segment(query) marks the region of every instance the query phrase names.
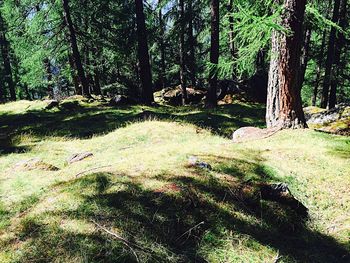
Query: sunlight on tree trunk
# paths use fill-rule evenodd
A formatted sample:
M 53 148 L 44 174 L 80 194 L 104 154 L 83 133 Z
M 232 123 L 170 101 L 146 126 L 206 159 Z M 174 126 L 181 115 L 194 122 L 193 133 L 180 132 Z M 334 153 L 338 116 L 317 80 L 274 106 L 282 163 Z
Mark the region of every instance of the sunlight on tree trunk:
M 302 106 L 300 89 L 298 85 L 298 75 L 300 72 L 300 61 L 302 38 L 302 27 L 304 19 L 306 0 L 285 0 L 284 6 L 285 10 L 282 19 L 282 25 L 291 31 L 291 34 L 283 33 L 281 37 L 280 51 L 279 72 L 280 107 L 280 111 L 278 125 L 282 128 L 303 128 L 307 127 Z

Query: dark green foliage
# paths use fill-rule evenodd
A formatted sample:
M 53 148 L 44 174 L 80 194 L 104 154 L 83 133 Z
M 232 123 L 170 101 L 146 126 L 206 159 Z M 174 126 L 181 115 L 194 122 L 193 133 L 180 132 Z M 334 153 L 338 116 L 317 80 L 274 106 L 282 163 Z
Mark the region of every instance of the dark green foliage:
M 209 63 L 210 39 L 210 1 L 184 1 L 184 12 L 183 21 L 179 20 L 177 0 L 143 1 L 146 21 L 154 90 L 178 85 L 180 68 L 179 43 L 180 24 L 185 25 L 184 48 L 184 81 L 202 89 L 207 87 L 209 75 L 218 73 L 220 79 L 235 78 L 240 81 L 248 80 L 253 76 L 266 74 L 269 62 L 272 30 L 286 31 L 279 24 L 281 9 L 273 0 L 255 1 L 246 1 L 238 0 L 232 1 L 232 7 L 227 8 L 228 3 L 220 2 L 220 51 L 219 66 Z M 8 82 L 14 82 L 17 97 L 24 99 L 35 99 L 50 95 L 51 88 L 56 98 L 82 93 L 71 53 L 67 29 L 62 14 L 61 1 L 5 0 L 0 3 L 5 35 L 8 41 L 8 51 L 13 77 L 9 78 L 4 63 L 0 63 L 0 76 L 5 85 L 1 87 L 0 96 L 8 100 L 11 96 Z M 69 0 L 73 24 L 77 34 L 77 40 L 83 66 L 92 93 L 102 94 L 127 94 L 139 99 L 142 96 L 137 58 L 137 41 L 135 7 L 134 0 L 115 1 Z M 327 41 L 332 27 L 338 34 L 343 34 L 345 38 L 338 64 L 340 68 L 337 72 L 337 102 L 348 102 L 350 90 L 349 71 L 349 32 L 347 28 L 349 17 L 349 12 L 344 16 L 342 24 L 331 21 L 333 2 L 315 0 L 308 2 L 306 24 L 311 29 L 312 35 L 305 80 L 303 87 L 303 98 L 305 106 L 311 104 L 314 87 L 318 85 L 318 92 L 323 84 L 325 62 L 322 58 L 326 56 L 327 45 L 321 51 L 323 35 Z M 234 40 L 234 50 L 230 50 L 230 38 Z

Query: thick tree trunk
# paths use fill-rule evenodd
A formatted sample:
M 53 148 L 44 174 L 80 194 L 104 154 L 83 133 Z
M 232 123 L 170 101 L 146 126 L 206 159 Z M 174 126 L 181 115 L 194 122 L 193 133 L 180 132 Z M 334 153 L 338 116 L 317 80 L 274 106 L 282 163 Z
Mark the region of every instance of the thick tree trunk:
M 17 100 L 16 99 L 16 95 L 15 84 L 13 80 L 11 64 L 9 50 L 9 42 L 7 41 L 6 34 L 6 27 L 5 23 L 1 14 L 0 15 L 0 46 L 4 69 L 5 82 L 7 83 L 8 88 L 10 92 L 10 99 L 13 101 Z M 5 94 L 4 89 L 2 90 L 3 94 Z
M 325 68 L 325 74 L 322 92 L 321 99 L 321 106 L 322 108 L 326 108 L 328 103 L 329 97 L 329 92 L 332 76 L 332 67 L 334 60 L 335 50 L 334 52 L 335 47 L 336 29 L 332 26 L 329 38 L 327 56 Z M 332 21 L 334 23 L 338 23 L 339 18 L 340 0 L 335 0 L 333 12 Z
M 196 86 L 196 73 L 195 46 L 195 39 L 193 29 L 193 19 L 194 15 L 193 10 L 193 5 L 192 1 L 188 1 L 188 11 L 187 11 L 189 19 L 188 30 L 188 45 L 189 49 L 188 64 L 189 75 L 190 77 L 192 87 Z
M 165 33 L 165 27 L 163 19 L 162 9 L 160 7 L 159 12 L 159 16 L 160 34 L 160 41 L 159 46 L 160 44 L 161 66 L 161 77 L 160 75 L 161 85 L 161 86 L 163 90 L 166 86 L 166 79 L 165 81 L 166 75 L 166 65 L 165 58 L 166 60 L 165 53 L 165 39 L 164 41 Z
M 148 104 L 152 104 L 154 101 L 152 79 L 149 52 L 148 48 L 146 27 L 145 22 L 145 17 L 143 9 L 143 0 L 135 0 L 136 21 L 137 25 L 138 49 L 139 72 L 141 81 L 142 91 L 142 99 L 143 103 Z
M 285 0 L 284 6 L 285 10 L 282 19 L 282 26 L 290 30 L 292 34 L 282 34 L 280 47 L 279 76 L 280 104 L 280 111 L 278 125 L 281 128 L 303 128 L 307 127 L 301 101 L 301 91 L 298 85 L 298 75 L 300 72 L 300 61 L 302 38 L 302 29 L 304 18 L 306 4 L 306 0 Z
M 78 77 L 82 86 L 83 94 L 84 96 L 91 97 L 89 88 L 89 84 L 87 79 L 85 73 L 82 63 L 81 56 L 79 51 L 77 42 L 76 33 L 71 17 L 70 11 L 69 2 L 68 0 L 62 0 L 63 10 L 64 19 L 69 32 L 69 37 L 70 43 L 73 59 L 78 75 Z
M 207 107 L 216 107 L 217 103 L 217 70 L 216 66 L 218 65 L 219 57 L 219 36 L 220 38 L 219 31 L 219 0 L 211 0 L 211 39 L 210 58 L 210 62 L 212 66 L 213 70 L 209 74 L 209 86 L 207 96 Z
M 340 81 L 339 76 L 341 72 L 341 66 L 340 64 L 342 51 L 345 45 L 346 40 L 344 34 L 340 32 L 337 32 L 337 34 L 335 46 L 335 52 L 334 63 L 333 72 L 332 76 L 331 83 L 330 93 L 328 106 L 330 109 L 335 107 L 337 102 L 337 89 L 339 81 Z M 346 16 L 347 12 L 347 0 L 342 0 L 342 2 L 340 10 L 340 18 L 339 25 L 342 29 L 346 30 L 347 24 L 347 20 Z
M 266 119 L 267 127 L 270 128 L 275 126 L 278 124 L 280 109 L 280 105 L 279 82 L 279 54 L 280 48 L 281 34 L 274 30 L 272 34 L 271 53 L 270 64 L 268 84 L 267 98 L 266 111 Z
M 180 84 L 182 92 L 182 103 L 184 106 L 187 102 L 187 91 L 185 75 L 185 34 L 185 28 L 184 7 L 184 2 L 183 0 L 179 0 L 179 6 L 178 6 L 180 29 L 179 44 L 179 48 L 180 68 L 179 76 L 180 78 Z

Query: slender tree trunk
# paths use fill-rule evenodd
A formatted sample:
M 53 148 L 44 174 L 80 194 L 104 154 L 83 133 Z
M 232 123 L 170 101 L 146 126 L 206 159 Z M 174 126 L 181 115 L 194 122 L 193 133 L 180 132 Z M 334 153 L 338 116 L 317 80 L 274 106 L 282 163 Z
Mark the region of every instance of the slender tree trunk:
M 32 100 L 31 94 L 30 94 L 28 86 L 25 82 L 23 85 L 23 87 L 25 91 L 27 101 L 28 100 Z
M 15 84 L 13 80 L 11 64 L 10 57 L 10 50 L 9 43 L 6 37 L 6 26 L 1 13 L 0 14 L 0 46 L 4 69 L 5 81 L 7 84 L 8 88 L 10 92 L 10 99 L 13 101 L 17 100 L 16 99 L 16 95 Z M 5 93 L 3 89 L 3 94 Z
M 100 74 L 98 70 L 96 69 L 95 68 L 94 78 L 93 76 L 94 86 L 94 94 L 98 95 L 102 95 L 100 80 Z
M 300 60 L 302 40 L 302 29 L 304 18 L 306 4 L 306 0 L 285 0 L 284 5 L 285 10 L 282 19 L 282 26 L 290 30 L 292 34 L 282 34 L 280 47 L 279 74 L 280 106 L 279 122 L 278 126 L 282 128 L 303 128 L 307 127 L 301 101 L 301 91 L 298 85 L 298 75 L 300 72 Z
M 268 128 L 273 127 L 277 125 L 279 119 L 280 105 L 279 80 L 279 54 L 280 48 L 281 34 L 275 30 L 272 33 L 271 54 L 269 74 L 268 85 L 267 97 L 267 101 L 266 122 Z
M 337 32 L 337 34 L 335 46 L 335 52 L 334 63 L 333 72 L 331 80 L 331 84 L 329 100 L 328 106 L 330 109 L 335 107 L 337 102 L 337 89 L 339 81 L 339 77 L 341 70 L 341 66 L 340 64 L 342 51 L 345 45 L 346 40 L 344 34 L 341 32 Z M 339 25 L 342 29 L 346 30 L 347 24 L 347 0 L 342 0 L 342 4 L 340 10 L 340 18 Z
M 75 90 L 75 93 L 78 95 L 83 95 L 82 87 L 80 85 L 78 77 L 76 74 L 76 69 L 75 65 L 74 60 L 71 54 L 69 52 L 68 57 L 71 71 L 71 75 L 73 82 Z
M 83 94 L 84 96 L 91 97 L 89 88 L 89 84 L 87 79 L 85 73 L 82 63 L 81 56 L 79 51 L 77 42 L 76 33 L 71 17 L 70 11 L 69 2 L 68 0 L 62 0 L 63 8 L 63 13 L 66 25 L 68 29 L 69 33 L 69 37 L 72 54 L 75 66 L 76 67 L 79 79 L 82 86 Z
M 305 31 L 304 38 L 303 36 L 304 42 L 301 54 L 301 62 L 299 78 L 299 84 L 298 84 L 300 91 L 302 88 L 305 80 L 305 76 L 308 63 L 309 59 L 310 43 L 311 39 L 311 35 L 312 33 L 310 28 L 307 28 Z
M 188 24 L 188 45 L 189 49 L 188 64 L 189 74 L 191 82 L 192 87 L 196 86 L 196 73 L 195 46 L 195 39 L 193 29 L 193 19 L 194 15 L 193 10 L 193 5 L 192 1 L 188 1 L 188 11 L 187 11 L 189 19 Z
M 3 83 L 0 83 L 0 103 L 3 101 L 4 97 L 4 89 L 5 91 Z
M 139 72 L 141 81 L 142 91 L 142 99 L 143 103 L 148 104 L 152 104 L 154 101 L 153 91 L 152 78 L 149 53 L 147 39 L 147 34 L 145 22 L 145 17 L 143 9 L 143 0 L 135 0 L 136 21 L 137 25 L 138 49 Z
M 227 7 L 229 14 L 229 44 L 231 56 L 232 60 L 235 61 L 236 59 L 236 53 L 234 39 L 234 20 L 233 16 L 234 8 L 233 4 L 234 0 L 229 0 L 229 3 Z M 236 69 L 234 64 L 233 63 L 232 70 L 232 79 L 235 80 L 236 78 L 236 72 L 235 74 Z
M 101 55 L 97 47 L 94 47 L 93 49 L 93 53 L 95 56 L 95 58 L 93 60 L 93 74 L 92 78 L 93 84 L 94 94 L 98 95 L 102 95 L 102 93 L 100 81 L 100 74 L 101 76 L 100 70 L 98 67 L 98 61 L 100 60 L 101 56 Z
M 317 101 L 318 91 L 320 85 L 321 79 L 321 67 L 323 63 L 325 47 L 326 43 L 326 31 L 324 31 L 323 34 L 322 39 L 321 48 L 318 61 L 316 76 L 315 84 L 313 94 L 312 102 L 312 106 L 316 106 Z
M 52 74 L 51 67 L 51 63 L 49 59 L 47 58 L 44 59 L 44 64 L 46 72 L 47 82 L 47 92 L 50 98 L 53 98 L 54 96 L 53 88 L 52 83 L 53 76 Z
M 210 58 L 210 62 L 212 66 L 213 70 L 209 74 L 209 86 L 207 96 L 207 107 L 216 107 L 217 103 L 217 79 L 218 79 L 216 66 L 218 65 L 219 57 L 219 18 L 220 20 L 219 13 L 219 0 L 211 0 L 211 39 Z
M 47 90 L 48 96 L 49 98 L 53 98 L 54 96 L 53 88 L 52 84 L 52 80 L 53 76 L 51 69 L 51 63 L 49 58 L 47 56 L 45 59 L 44 57 L 43 64 L 46 72 L 47 84 Z M 39 13 L 41 11 L 41 7 L 40 4 L 36 4 L 35 7 L 36 13 Z
M 165 52 L 165 39 L 164 41 L 165 35 L 165 27 L 163 19 L 162 10 L 163 9 L 159 8 L 159 15 L 160 33 L 160 41 L 159 46 L 160 44 L 161 66 L 161 75 L 160 77 L 162 90 L 163 89 L 166 87 L 165 75 L 166 77 L 166 71 Z
M 179 48 L 180 66 L 180 70 L 179 74 L 180 80 L 180 84 L 182 92 L 182 103 L 184 106 L 187 102 L 187 90 L 185 76 L 185 34 L 185 28 L 184 7 L 184 0 L 179 0 L 179 7 L 178 5 L 179 13 L 180 30 L 179 43 Z
M 329 97 L 329 92 L 332 76 L 332 67 L 334 60 L 335 50 L 334 52 L 335 47 L 336 29 L 332 26 L 329 38 L 327 55 L 324 81 L 323 86 L 321 98 L 321 106 L 322 108 L 326 108 L 328 103 Z M 332 21 L 334 23 L 338 23 L 339 18 L 340 0 L 335 0 L 333 12 Z

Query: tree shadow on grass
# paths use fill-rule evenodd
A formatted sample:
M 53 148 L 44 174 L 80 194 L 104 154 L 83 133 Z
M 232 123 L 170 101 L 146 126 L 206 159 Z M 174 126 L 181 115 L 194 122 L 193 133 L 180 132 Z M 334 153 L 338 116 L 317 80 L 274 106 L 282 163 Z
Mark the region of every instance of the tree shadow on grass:
M 20 260 L 24 262 L 38 259 L 38 250 L 43 252 L 42 262 L 49 262 L 53 259 L 76 258 L 81 256 L 83 250 L 86 262 L 136 262 L 135 252 L 141 262 L 208 262 L 207 255 L 223 249 L 222 243 L 228 240 L 227 232 L 234 233 L 236 239 L 242 239 L 241 245 L 237 250 L 237 255 L 252 252 L 259 254 L 260 246 L 269 247 L 279 251 L 279 254 L 284 262 L 349 262 L 349 252 L 333 238 L 309 229 L 302 218 L 287 206 L 261 200 L 253 191 L 245 191 L 254 188 L 254 183 L 275 180 L 277 175 L 265 172 L 265 167 L 259 162 L 246 162 L 234 159 L 229 160 L 217 158 L 217 162 L 227 163 L 232 169 L 223 170 L 219 168 L 217 173 L 188 168 L 189 176 L 176 176 L 172 174 L 161 174 L 153 178 L 163 183 L 164 187 L 153 189 L 145 187 L 143 183 L 144 179 L 109 173 L 90 174 L 82 178 L 55 185 L 56 190 L 72 193 L 82 200 L 79 206 L 57 211 L 46 212 L 42 216 L 48 218 L 59 218 L 67 220 L 82 220 L 90 224 L 93 220 L 106 227 L 112 229 L 135 245 L 131 245 L 133 251 L 124 244 L 98 228 L 90 234 L 67 232 L 58 224 L 54 227 L 50 225 L 41 225 L 40 231 L 29 242 L 30 249 L 25 250 Z M 243 165 L 256 173 L 255 180 L 248 189 L 244 174 L 241 170 Z M 23 239 L 29 239 L 28 235 L 23 235 Z M 252 259 L 258 260 L 259 256 Z
M 149 108 L 145 111 L 141 106 L 134 106 L 117 108 L 113 108 L 104 106 L 88 107 L 80 106 L 70 110 L 63 109 L 56 111 L 41 110 L 29 111 L 23 114 L 6 114 L 2 113 L 0 116 L 0 134 L 4 134 L 8 137 L 2 145 L 2 154 L 25 152 L 30 149 L 30 146 L 17 145 L 13 140 L 16 136 L 23 134 L 29 134 L 38 138 L 39 141 L 46 136 L 52 136 L 84 139 L 98 135 L 102 135 L 136 121 L 151 119 L 184 122 L 193 124 L 203 128 L 209 128 L 215 133 L 223 136 L 230 137 L 233 131 L 239 127 L 252 125 L 259 126 L 264 126 L 264 112 L 263 107 L 258 105 L 252 106 L 239 104 L 222 106 L 215 110 L 209 110 L 201 108 L 187 107 L 181 107 L 179 108 L 164 106 Z

